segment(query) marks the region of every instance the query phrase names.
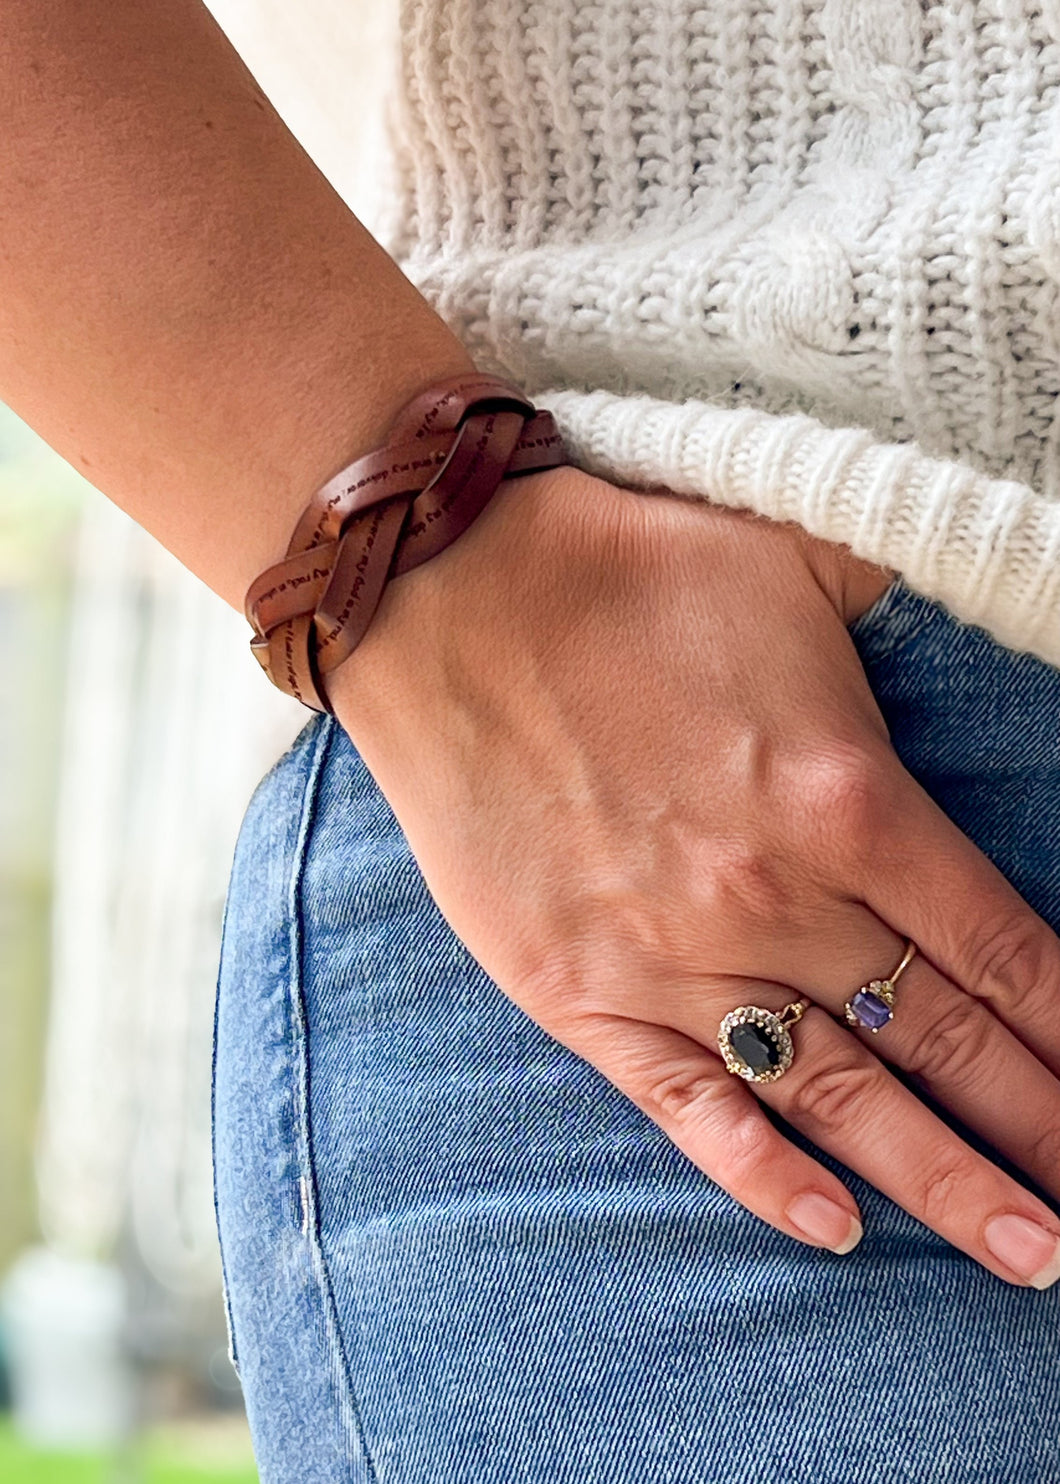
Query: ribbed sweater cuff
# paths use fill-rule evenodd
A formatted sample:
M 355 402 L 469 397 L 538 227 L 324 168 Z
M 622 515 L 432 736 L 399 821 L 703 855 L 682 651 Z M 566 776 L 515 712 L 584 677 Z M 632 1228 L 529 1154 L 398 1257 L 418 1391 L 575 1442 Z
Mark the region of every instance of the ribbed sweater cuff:
M 796 522 L 818 538 L 848 545 L 861 558 L 897 569 L 912 588 L 943 603 L 958 619 L 984 627 L 1003 643 L 1060 665 L 1060 505 L 1019 482 L 990 479 L 962 463 L 927 456 L 915 443 L 884 443 L 860 428 L 830 428 L 803 414 L 779 416 L 751 409 L 728 410 L 695 399 L 678 405 L 647 396 L 621 396 L 601 391 L 548 390 L 535 394 L 535 404 L 553 411 L 573 461 L 586 471 L 630 487 L 663 486 L 679 494 L 755 511 L 774 520 Z

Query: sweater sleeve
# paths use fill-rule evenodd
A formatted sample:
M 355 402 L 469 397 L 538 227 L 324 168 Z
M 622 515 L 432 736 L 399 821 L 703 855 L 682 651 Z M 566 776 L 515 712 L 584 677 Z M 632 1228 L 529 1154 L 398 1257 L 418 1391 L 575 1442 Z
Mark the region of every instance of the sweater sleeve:
M 568 0 L 514 6 L 507 0 L 309 0 L 294 13 L 279 0 L 207 0 L 280 111 L 370 230 L 487 371 L 509 377 L 555 416 L 576 464 L 611 481 L 756 510 L 900 571 L 908 584 L 1010 645 L 1060 665 L 1060 24 L 1052 8 L 1014 0 L 1004 24 L 989 6 L 967 35 L 912 0 L 715 0 L 604 7 Z

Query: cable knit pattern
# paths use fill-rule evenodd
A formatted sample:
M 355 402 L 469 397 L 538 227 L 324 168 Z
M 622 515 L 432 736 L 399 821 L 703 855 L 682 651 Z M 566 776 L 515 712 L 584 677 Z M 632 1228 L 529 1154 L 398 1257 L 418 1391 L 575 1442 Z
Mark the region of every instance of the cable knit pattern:
M 910 584 L 1011 644 L 1060 663 L 1060 317 L 1060 0 L 402 0 L 399 84 L 394 98 L 391 214 L 370 226 L 486 369 L 510 377 L 555 413 L 577 463 L 620 483 L 662 486 L 789 520 L 901 570 Z

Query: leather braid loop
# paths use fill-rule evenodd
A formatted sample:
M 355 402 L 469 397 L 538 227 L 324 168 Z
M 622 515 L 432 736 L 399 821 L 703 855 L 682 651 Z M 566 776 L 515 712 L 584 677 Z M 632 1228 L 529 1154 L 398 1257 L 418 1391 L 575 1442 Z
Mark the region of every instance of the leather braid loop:
M 562 441 L 550 412 L 537 410 L 514 385 L 492 376 L 473 373 L 432 385 L 412 399 L 395 418 L 385 444 L 342 469 L 316 493 L 299 518 L 284 559 L 261 573 L 246 592 L 245 613 L 255 632 L 250 647 L 273 683 L 312 709 L 333 713 L 322 680 L 349 656 L 366 632 L 388 582 L 441 552 L 469 527 L 504 479 L 567 463 Z

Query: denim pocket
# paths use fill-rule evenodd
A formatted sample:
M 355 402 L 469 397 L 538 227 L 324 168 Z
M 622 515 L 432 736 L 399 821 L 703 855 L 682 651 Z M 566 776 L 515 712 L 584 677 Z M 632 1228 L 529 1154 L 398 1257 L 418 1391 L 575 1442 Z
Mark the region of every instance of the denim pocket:
M 902 647 L 913 640 L 940 610 L 939 605 L 909 588 L 899 575 L 867 610 L 848 625 L 848 631 L 863 660 L 875 660 Z

